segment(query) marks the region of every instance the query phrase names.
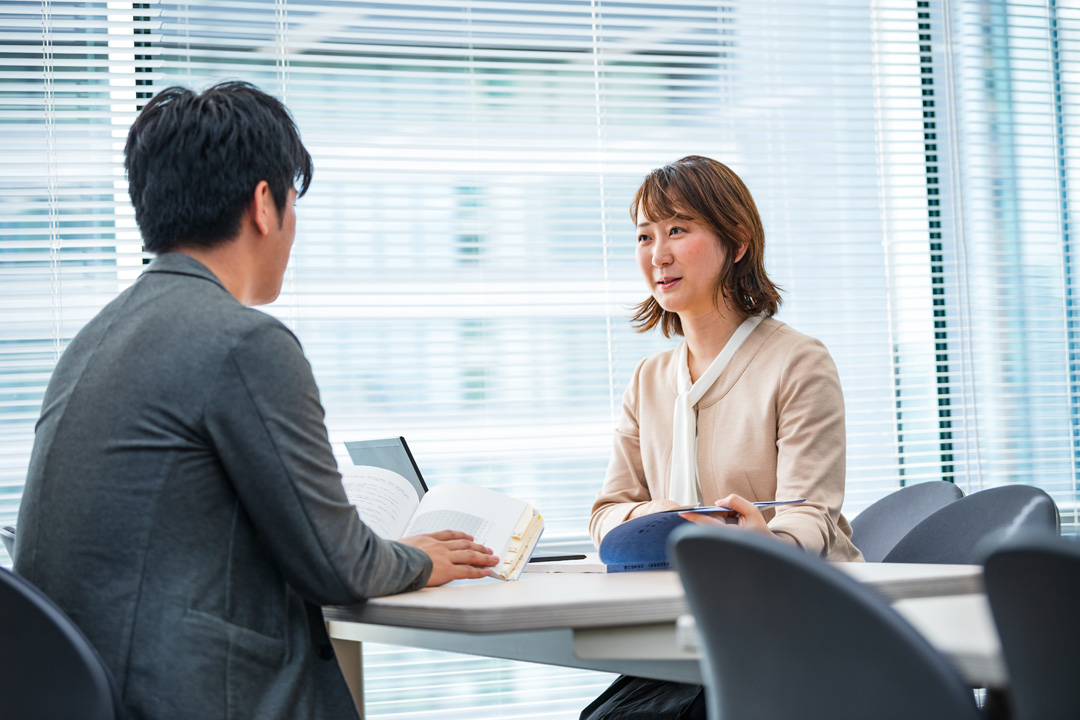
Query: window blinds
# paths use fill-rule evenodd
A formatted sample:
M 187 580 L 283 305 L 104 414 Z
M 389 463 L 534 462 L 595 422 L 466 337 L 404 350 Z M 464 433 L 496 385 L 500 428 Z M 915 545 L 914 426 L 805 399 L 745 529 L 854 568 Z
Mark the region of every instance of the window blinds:
M 1070 528 L 1076 514 L 1077 402 L 1073 253 L 1068 216 L 1076 149 L 1077 8 L 1062 2 L 895 0 L 648 2 L 635 0 L 358 2 L 233 0 L 229 2 L 0 2 L 0 387 L 0 523 L 14 520 L 42 394 L 58 352 L 93 313 L 137 276 L 144 259 L 127 197 L 120 151 L 139 102 L 172 83 L 200 88 L 227 77 L 252 81 L 290 105 L 317 166 L 313 189 L 298 204 L 298 235 L 282 298 L 267 309 L 296 330 L 313 365 L 341 461 L 346 440 L 404 434 L 432 483 L 463 481 L 493 486 L 537 503 L 548 522 L 544 543 L 569 547 L 584 541 L 589 506 L 603 475 L 622 392 L 638 360 L 673 343 L 630 332 L 627 307 L 644 298 L 627 206 L 641 178 L 652 168 L 692 153 L 720 158 L 747 181 L 765 221 L 768 270 L 786 292 L 780 319 L 825 342 L 839 366 L 848 412 L 848 516 L 902 484 L 946 477 L 970 492 L 1002 483 L 1034 483 L 1053 493 Z M 367 649 L 371 716 L 426 717 L 436 708 L 460 717 L 570 717 L 607 681 L 603 676 L 401 649 Z
M 951 322 L 950 364 L 961 369 L 956 382 L 950 367 L 949 385 L 965 411 L 966 474 L 972 489 L 1009 483 L 1035 483 L 1055 496 L 1068 523 L 1076 523 L 1076 344 L 1072 290 L 1075 281 L 1068 218 L 1070 194 L 1075 185 L 1070 176 L 1078 158 L 1074 137 L 1077 94 L 1069 83 L 1075 67 L 1078 21 L 1075 4 L 1048 2 L 995 2 L 952 5 L 941 20 L 949 25 L 954 58 L 952 125 L 961 129 L 951 141 L 952 162 L 950 223 L 957 237 L 958 274 L 954 294 L 962 299 Z M 957 347 L 962 359 L 952 362 Z
M 127 196 L 120 155 L 123 139 L 134 112 L 137 89 L 136 36 L 148 42 L 155 41 L 148 19 L 134 12 L 132 4 L 98 3 L 0 2 L 0 323 L 0 523 L 11 524 L 15 519 L 42 396 L 56 359 L 75 332 L 137 275 L 142 264 L 141 245 Z

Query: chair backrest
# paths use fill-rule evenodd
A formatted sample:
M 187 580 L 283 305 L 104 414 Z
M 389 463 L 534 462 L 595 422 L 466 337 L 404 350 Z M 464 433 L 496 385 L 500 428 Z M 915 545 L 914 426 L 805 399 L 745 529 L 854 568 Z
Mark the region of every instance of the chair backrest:
M 0 541 L 2 541 L 6 551 L 10 558 L 14 559 L 15 528 L 11 526 L 6 526 L 0 529 Z
M 995 621 L 998 628 L 1009 678 L 1015 720 L 1052 720 L 1074 718 L 1080 713 L 1080 684 L 1073 650 L 1080 639 L 1080 626 L 1076 621 L 1080 600 L 1080 543 L 1073 539 L 1019 536 L 1005 541 L 989 555 L 985 565 L 985 585 Z
M 38 719 L 42 720 L 78 718 L 85 720 L 112 720 L 124 712 L 116 706 L 112 678 L 96 651 L 74 623 L 48 598 L 28 581 L 0 567 L 0 703 L 4 717 Z
M 857 718 L 951 720 L 979 717 L 972 694 L 955 669 L 879 596 L 820 559 L 766 536 L 721 528 L 689 527 L 675 535 L 670 548 L 704 647 L 703 667 L 709 716 L 733 720 L 789 718 L 841 720 Z
M 982 562 L 982 553 L 978 548 L 980 542 L 991 535 L 1007 536 L 1019 532 L 1044 532 L 1050 535 L 1058 535 L 1060 526 L 1057 506 L 1046 492 L 1038 488 L 1022 485 L 1009 485 L 973 493 L 950 504 L 935 512 L 914 527 L 884 558 L 883 562 L 901 562 L 978 564 Z
M 934 512 L 963 497 L 964 493 L 955 483 L 940 481 L 929 481 L 904 487 L 878 500 L 852 519 L 852 541 L 862 553 L 867 562 L 880 562 L 911 529 Z

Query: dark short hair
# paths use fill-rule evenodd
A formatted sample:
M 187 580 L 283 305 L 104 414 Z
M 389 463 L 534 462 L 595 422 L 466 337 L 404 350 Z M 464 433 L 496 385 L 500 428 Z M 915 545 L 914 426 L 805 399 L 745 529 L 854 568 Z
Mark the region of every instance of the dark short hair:
M 285 105 L 248 83 L 233 81 L 216 84 L 199 95 L 183 87 L 166 87 L 145 105 L 129 131 L 125 147 L 125 162 L 131 199 L 146 250 L 159 254 L 185 246 L 211 248 L 235 237 L 256 185 L 266 180 L 279 213 L 284 210 L 290 188 L 299 180 L 298 197 L 309 188 L 313 172 L 312 160 Z
M 719 162 L 702 156 L 689 156 L 652 171 L 636 192 L 630 209 L 632 220 L 636 225 L 639 209 L 649 221 L 655 222 L 678 216 L 687 217 L 713 231 L 725 251 L 725 258 L 716 289 L 715 301 L 719 307 L 720 297 L 728 298 L 737 310 L 746 315 L 774 315 L 782 301 L 779 288 L 768 278 L 764 265 L 764 229 L 753 198 L 744 183 L 731 169 Z M 659 325 L 665 337 L 683 334 L 679 315 L 664 310 L 652 296 L 634 307 L 635 313 L 631 320 L 638 332 L 645 332 Z M 734 261 L 742 241 L 748 243 L 742 260 Z

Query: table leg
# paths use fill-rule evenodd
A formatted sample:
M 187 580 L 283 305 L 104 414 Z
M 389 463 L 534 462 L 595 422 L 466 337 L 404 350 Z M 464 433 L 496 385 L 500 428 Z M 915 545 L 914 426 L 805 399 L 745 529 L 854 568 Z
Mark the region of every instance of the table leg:
M 365 712 L 363 691 L 362 642 L 331 638 L 331 643 L 361 720 L 365 719 Z

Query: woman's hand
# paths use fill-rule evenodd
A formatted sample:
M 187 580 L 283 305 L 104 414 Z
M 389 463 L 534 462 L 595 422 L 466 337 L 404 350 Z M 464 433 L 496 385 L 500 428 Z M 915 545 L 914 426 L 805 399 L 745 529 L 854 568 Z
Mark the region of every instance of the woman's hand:
M 678 509 L 683 506 L 672 500 L 666 499 L 648 501 L 636 507 L 626 519 L 631 519 L 660 512 Z
M 733 494 L 717 501 L 714 505 L 729 508 L 734 512 L 711 513 L 707 514 L 690 512 L 680 513 L 680 517 L 701 525 L 733 525 L 765 534 L 772 534 L 759 508 L 749 501 L 737 495 Z

